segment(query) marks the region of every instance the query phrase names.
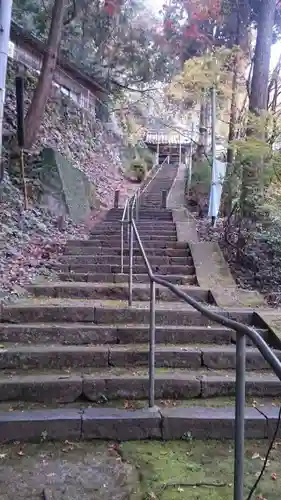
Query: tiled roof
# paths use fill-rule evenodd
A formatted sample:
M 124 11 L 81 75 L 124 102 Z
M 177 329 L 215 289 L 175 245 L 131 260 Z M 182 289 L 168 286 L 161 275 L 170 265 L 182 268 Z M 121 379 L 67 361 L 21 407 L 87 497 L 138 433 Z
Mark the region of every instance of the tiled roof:
M 146 134 L 145 138 L 145 142 L 152 144 L 157 144 L 159 141 L 159 144 L 177 144 L 181 143 L 184 144 L 188 144 L 191 140 L 187 137 L 175 132 L 163 132 L 165 133 L 160 132 L 148 131 Z

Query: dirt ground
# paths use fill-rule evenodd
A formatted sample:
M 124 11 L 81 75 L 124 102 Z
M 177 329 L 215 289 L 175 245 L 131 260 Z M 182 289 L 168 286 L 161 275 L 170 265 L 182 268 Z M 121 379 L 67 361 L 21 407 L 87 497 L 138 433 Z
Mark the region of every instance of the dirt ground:
M 127 463 L 123 462 L 113 446 L 107 443 L 68 443 L 43 443 L 35 444 L 3 446 L 0 449 L 0 500 L 127 500 L 134 497 L 134 490 L 138 483 L 134 467 Z
M 101 442 L 61 443 L 18 444 L 0 447 L 0 500 L 207 500 L 231 500 L 233 496 L 233 442 L 199 441 L 188 441 L 162 442 L 153 441 L 141 442 L 128 442 L 121 445 Z M 279 500 L 281 487 L 281 442 L 277 439 L 262 480 L 252 498 L 260 500 Z M 245 456 L 245 498 L 260 472 L 268 446 L 268 442 L 248 441 L 246 445 Z

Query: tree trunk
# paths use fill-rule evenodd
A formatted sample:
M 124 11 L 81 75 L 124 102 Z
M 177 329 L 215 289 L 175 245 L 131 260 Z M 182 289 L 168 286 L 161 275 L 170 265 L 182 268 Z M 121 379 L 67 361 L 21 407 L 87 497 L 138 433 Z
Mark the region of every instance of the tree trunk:
M 253 72 L 249 102 L 249 111 L 258 117 L 267 110 L 268 90 L 268 86 L 272 37 L 276 6 L 276 0 L 263 0 L 261 3 L 257 31 L 257 37 L 255 50 Z M 241 204 L 241 213 L 243 217 L 249 218 L 253 218 L 263 204 L 263 189 L 264 185 L 263 178 L 263 159 L 256 161 L 247 162 L 243 165 L 242 176 L 242 186 L 240 202 Z M 265 132 L 260 126 L 260 130 L 249 123 L 247 134 L 248 139 L 255 137 L 258 140 L 264 140 Z
M 202 159 L 202 158 L 206 152 L 207 148 L 207 125 L 206 121 L 207 113 L 207 102 L 206 95 L 203 95 L 202 98 L 200 106 L 199 128 L 199 138 L 197 147 L 196 154 L 197 159 Z
M 256 114 L 259 114 L 267 109 L 268 87 L 272 38 L 275 14 L 276 6 L 276 0 L 264 0 L 261 2 L 260 13 L 257 30 L 257 37 L 254 58 L 253 74 L 252 79 L 249 106 L 250 111 Z
M 229 131 L 228 136 L 227 163 L 227 167 L 226 176 L 223 187 L 222 200 L 223 212 L 224 216 L 229 216 L 231 212 L 232 208 L 233 196 L 233 185 L 232 187 L 233 179 L 232 180 L 233 172 L 233 162 L 234 158 L 233 153 L 233 147 L 231 143 L 236 139 L 237 120 L 238 114 L 239 101 L 238 82 L 239 60 L 239 56 L 238 52 L 235 56 L 233 65 L 232 86 L 231 104 L 230 113 Z
M 44 113 L 46 104 L 51 91 L 53 76 L 56 66 L 58 54 L 61 38 L 63 25 L 63 21 L 67 0 L 55 0 L 52 12 L 51 24 L 45 53 L 43 59 L 41 71 L 35 91 L 25 119 L 25 148 L 30 149 L 35 141 L 37 136 Z

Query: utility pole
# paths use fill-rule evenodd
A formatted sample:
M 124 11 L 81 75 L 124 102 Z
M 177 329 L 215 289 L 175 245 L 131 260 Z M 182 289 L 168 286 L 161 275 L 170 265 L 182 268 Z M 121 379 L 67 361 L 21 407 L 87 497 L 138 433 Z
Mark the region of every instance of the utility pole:
M 212 87 L 211 92 L 211 123 L 212 143 L 211 141 L 212 147 L 212 159 L 213 163 L 214 163 L 216 156 L 216 91 L 215 87 Z
M 10 35 L 10 31 L 12 12 L 12 6 L 13 0 L 0 0 L 0 155 L 2 158 L 2 145 L 3 125 L 4 105 L 5 101 L 6 79 L 7 69 L 8 55 Z
M 211 141 L 212 147 L 212 162 L 211 185 L 211 204 L 210 208 L 211 214 L 211 221 L 213 228 L 216 223 L 216 218 L 213 212 L 214 197 L 217 195 L 214 191 L 215 177 L 216 168 L 215 170 L 216 152 L 216 89 L 214 85 L 211 90 L 211 123 L 212 143 Z

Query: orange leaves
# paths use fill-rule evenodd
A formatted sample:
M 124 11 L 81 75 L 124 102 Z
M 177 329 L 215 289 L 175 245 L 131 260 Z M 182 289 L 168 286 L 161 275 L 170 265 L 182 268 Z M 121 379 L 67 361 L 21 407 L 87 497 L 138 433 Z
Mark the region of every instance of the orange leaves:
M 200 40 L 208 43 L 209 45 L 210 41 L 206 35 L 205 35 L 201 32 L 200 31 L 197 24 L 191 24 L 190 26 L 186 27 L 183 33 L 184 38 L 190 38 L 196 40 Z
M 112 16 L 120 12 L 122 5 L 123 1 L 121 0 L 105 0 L 104 3 L 104 9 L 107 14 L 111 16 Z
M 199 21 L 202 21 L 210 19 L 215 19 L 220 16 L 221 10 L 221 0 L 185 0 L 185 7 L 189 14 L 191 19 Z

